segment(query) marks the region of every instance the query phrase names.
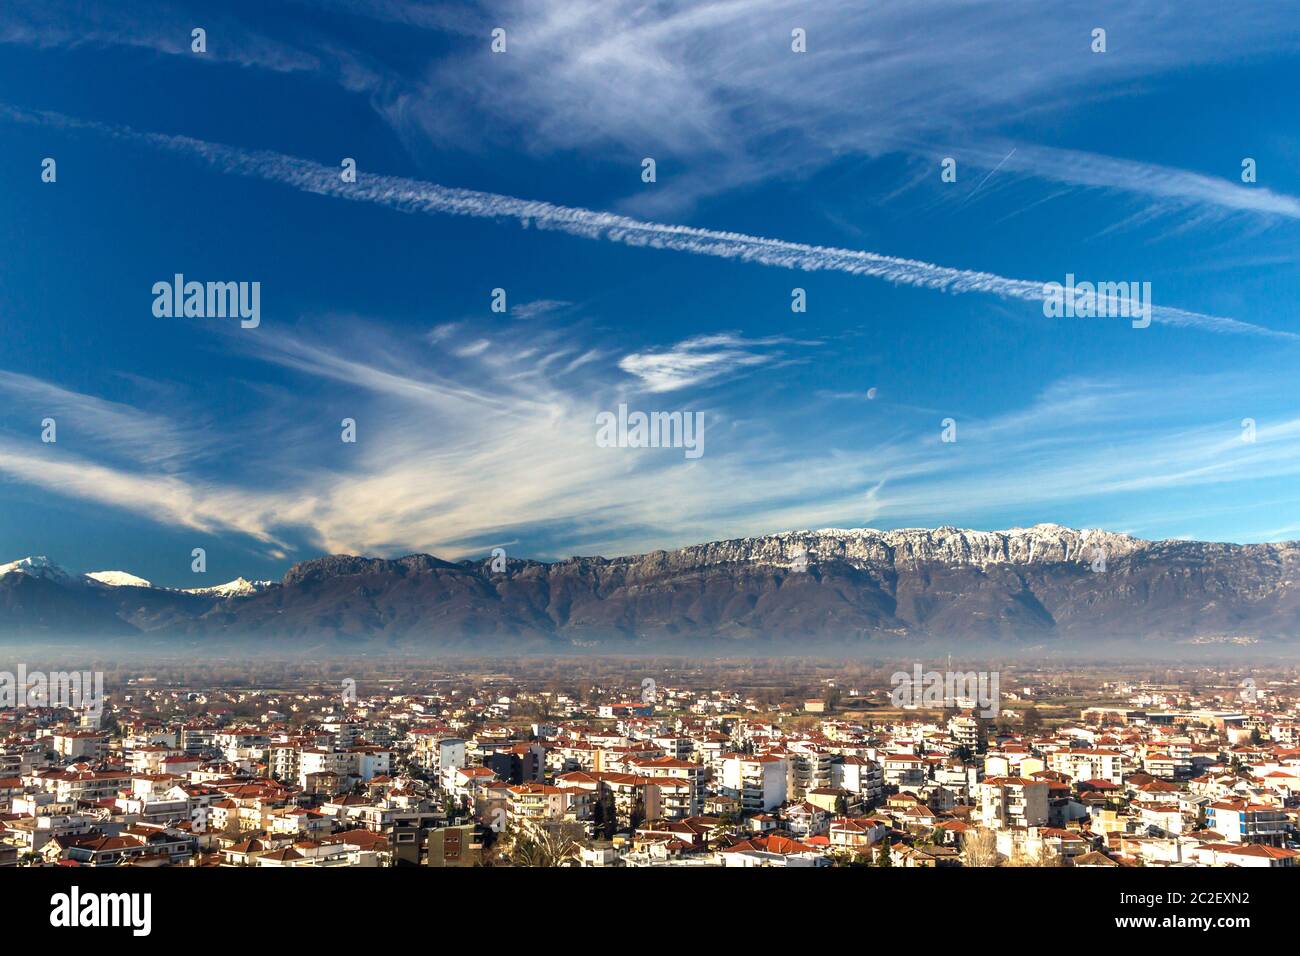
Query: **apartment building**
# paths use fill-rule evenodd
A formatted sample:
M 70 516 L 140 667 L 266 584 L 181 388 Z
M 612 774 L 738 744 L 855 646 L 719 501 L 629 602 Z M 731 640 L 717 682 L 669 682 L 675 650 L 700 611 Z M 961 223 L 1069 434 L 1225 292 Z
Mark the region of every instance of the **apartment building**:
M 1125 771 L 1125 760 L 1123 754 L 1113 750 L 1070 748 L 1056 751 L 1048 755 L 1048 767 L 1053 771 L 1067 775 L 1075 780 L 1103 780 L 1115 784 L 1122 784 Z
M 466 741 L 462 738 L 445 734 L 447 733 L 421 728 L 408 730 L 407 741 L 412 743 L 420 765 L 427 770 L 433 770 L 440 776 L 453 769 L 467 766 Z
M 320 789 L 319 779 L 322 775 L 329 774 L 336 778 L 339 784 L 345 786 L 347 778 L 356 776 L 356 758 L 354 753 L 320 748 L 309 748 L 301 751 L 299 757 L 298 785 L 306 790 L 311 782 L 317 782 L 316 789 Z
M 108 752 L 109 742 L 109 734 L 95 731 L 78 730 L 59 732 L 52 736 L 52 747 L 55 753 L 66 762 L 81 761 L 95 762 L 104 759 Z
M 535 823 L 558 820 L 584 821 L 590 818 L 591 794 L 587 789 L 576 787 L 565 787 L 535 783 L 526 783 L 509 787 L 507 811 L 510 822 L 516 824 L 527 822 Z
M 831 763 L 830 786 L 848 791 L 864 803 L 872 803 L 879 800 L 884 792 L 884 773 L 881 764 L 867 758 L 854 755 L 841 756 Z
M 788 788 L 788 767 L 786 758 L 773 755 L 746 756 L 735 753 L 722 759 L 721 792 L 738 800 L 742 810 L 759 812 L 775 809 L 787 800 Z
M 118 792 L 128 788 L 131 782 L 131 773 L 121 769 L 92 769 L 88 764 L 72 764 L 65 769 L 36 771 L 23 778 L 24 785 L 37 786 L 55 795 L 56 799 L 62 802 L 83 800 L 90 802 L 115 798 Z
M 813 790 L 832 786 L 832 767 L 835 755 L 815 747 L 795 745 L 785 753 L 788 769 L 787 791 L 789 799 L 802 800 Z
M 1225 800 L 1209 804 L 1206 808 L 1206 828 L 1223 835 L 1227 842 L 1279 846 L 1283 844 L 1287 826 L 1287 814 L 1277 807 L 1253 803 L 1246 800 Z
M 890 787 L 901 789 L 918 788 L 927 781 L 927 764 L 922 758 L 912 754 L 896 753 L 884 755 L 881 760 L 885 784 Z
M 963 748 L 972 754 L 980 754 L 985 752 L 987 748 L 987 721 L 981 719 L 973 714 L 960 714 L 952 717 L 948 722 L 948 730 L 950 738 L 957 747 Z
M 1144 758 L 1143 765 L 1145 772 L 1158 779 L 1174 781 L 1189 780 L 1193 775 L 1193 763 L 1189 751 L 1185 753 L 1168 753 L 1160 751 L 1149 752 Z
M 1002 829 L 1012 827 L 1045 827 L 1049 820 L 1049 783 L 1020 777 L 991 777 L 977 785 L 977 819 L 984 826 L 991 829 Z

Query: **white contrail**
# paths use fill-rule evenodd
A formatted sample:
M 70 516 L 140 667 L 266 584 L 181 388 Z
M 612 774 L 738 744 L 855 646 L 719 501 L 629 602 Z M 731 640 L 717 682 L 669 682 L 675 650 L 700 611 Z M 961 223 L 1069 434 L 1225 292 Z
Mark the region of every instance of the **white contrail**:
M 24 111 L 0 105 L 0 113 L 17 121 L 92 130 L 118 138 L 147 143 L 162 149 L 198 157 L 220 171 L 285 184 L 306 192 L 383 205 L 403 212 L 454 215 L 496 219 L 517 219 L 520 223 L 591 239 L 686 252 L 805 271 L 832 271 L 878 278 L 894 283 L 954 293 L 980 292 L 1013 299 L 1042 302 L 1045 284 L 863 251 L 811 245 L 730 232 L 644 221 L 621 215 L 453 187 L 408 178 L 360 172 L 355 183 L 343 182 L 340 169 L 270 151 L 250 151 L 183 136 L 141 132 L 44 112 Z M 1151 306 L 1151 319 L 1167 324 L 1296 340 L 1300 335 L 1270 329 L 1234 319 L 1161 306 Z

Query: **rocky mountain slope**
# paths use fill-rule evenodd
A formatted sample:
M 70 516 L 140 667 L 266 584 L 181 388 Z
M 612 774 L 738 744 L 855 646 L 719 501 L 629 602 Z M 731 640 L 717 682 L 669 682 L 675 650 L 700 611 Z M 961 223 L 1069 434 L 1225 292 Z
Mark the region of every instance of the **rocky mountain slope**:
M 498 644 L 606 648 L 649 646 L 685 651 L 703 645 L 756 652 L 813 643 L 850 645 L 918 640 L 1012 643 L 1084 641 L 1289 642 L 1300 638 L 1300 543 L 1237 545 L 1187 541 L 1146 541 L 1119 534 L 1043 525 L 990 533 L 956 529 L 828 530 L 736 539 L 612 559 L 586 557 L 550 563 L 512 560 L 498 573 L 487 562 L 449 562 L 424 554 L 394 560 L 333 555 L 299 563 L 277 584 L 243 582 L 185 592 L 140 585 L 125 571 L 74 576 L 39 558 L 0 566 L 0 636 L 141 635 L 190 641 L 275 640 L 367 646 L 439 646 L 465 648 Z

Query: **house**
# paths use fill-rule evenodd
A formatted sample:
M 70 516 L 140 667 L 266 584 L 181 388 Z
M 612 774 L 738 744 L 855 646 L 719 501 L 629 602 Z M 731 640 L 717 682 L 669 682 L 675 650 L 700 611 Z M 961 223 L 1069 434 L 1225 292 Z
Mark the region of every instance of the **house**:
M 884 838 L 890 829 L 884 820 L 876 818 L 857 818 L 837 817 L 830 822 L 827 832 L 831 847 L 855 850 L 865 850 Z
M 1262 844 L 1253 844 L 1211 843 L 1199 847 L 1195 852 L 1195 858 L 1201 865 L 1212 866 L 1228 866 L 1262 868 L 1275 868 L 1300 866 L 1297 862 L 1300 852 Z
M 720 851 L 724 867 L 814 867 L 829 866 L 832 860 L 810 845 L 783 836 L 773 835 L 765 837 L 756 837 L 741 841 Z
M 782 814 L 792 835 L 799 838 L 823 835 L 829 829 L 829 818 L 826 809 L 809 802 L 803 802 L 787 806 Z

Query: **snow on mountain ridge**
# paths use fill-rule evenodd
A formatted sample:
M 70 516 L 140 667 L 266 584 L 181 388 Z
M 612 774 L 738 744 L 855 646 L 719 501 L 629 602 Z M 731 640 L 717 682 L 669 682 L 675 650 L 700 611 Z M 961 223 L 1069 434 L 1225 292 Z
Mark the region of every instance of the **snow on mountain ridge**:
M 77 577 L 51 561 L 47 556 L 29 556 L 4 564 L 0 566 L 0 577 L 12 573 L 20 573 L 32 577 L 60 581 L 71 581 Z
M 1118 533 L 1046 523 L 1027 528 L 985 531 L 946 526 L 882 531 L 873 528 L 800 530 L 695 544 L 675 550 L 613 558 L 609 562 L 648 571 L 661 566 L 702 567 L 733 563 L 758 563 L 789 569 L 805 562 L 841 561 L 858 568 L 931 563 L 977 567 L 1047 563 L 1091 563 L 1103 555 L 1107 561 L 1155 547 L 1159 544 Z M 16 571 L 57 580 L 112 586 L 133 586 L 223 598 L 252 595 L 278 585 L 272 581 L 249 581 L 241 577 L 223 584 L 196 588 L 163 588 L 127 572 L 93 572 L 88 575 L 72 575 L 43 557 L 31 557 L 0 566 L 0 575 Z M 607 559 L 574 558 L 579 561 Z
M 0 577 L 14 573 L 63 583 L 99 587 L 134 587 L 160 591 L 224 597 L 252 595 L 276 585 L 274 581 L 250 581 L 242 577 L 214 586 L 184 589 L 164 587 L 125 571 L 97 571 L 84 574 L 72 574 L 44 556 L 30 556 L 0 565 Z
M 231 581 L 220 585 L 198 588 L 183 589 L 185 593 L 228 597 L 249 595 L 257 593 L 275 585 L 277 582 L 267 581 L 249 581 L 241 576 Z
M 83 576 L 102 585 L 112 587 L 131 587 L 154 588 L 153 584 L 147 580 L 123 571 L 99 571 L 95 572 L 88 572 Z
M 706 565 L 736 562 L 756 562 L 788 567 L 801 560 L 841 560 L 858 567 L 929 562 L 980 567 L 1037 563 L 1091 563 L 1103 554 L 1107 560 L 1148 549 L 1155 543 L 1123 534 L 1091 529 L 1074 529 L 1054 524 L 1042 524 L 1029 528 L 1016 528 L 998 531 L 982 531 L 944 526 L 932 529 L 913 528 L 884 531 L 869 528 L 804 530 L 689 546 L 675 553 L 688 561 Z

